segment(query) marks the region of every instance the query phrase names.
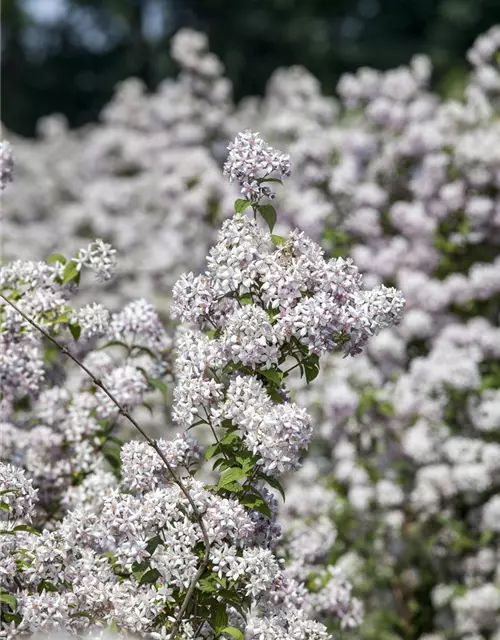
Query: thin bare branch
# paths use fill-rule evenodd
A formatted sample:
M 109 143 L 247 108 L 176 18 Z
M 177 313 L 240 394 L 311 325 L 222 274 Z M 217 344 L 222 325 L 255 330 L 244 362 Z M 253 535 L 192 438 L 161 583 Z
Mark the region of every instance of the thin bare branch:
M 117 408 L 120 414 L 129 421 L 159 456 L 165 465 L 173 479 L 188 501 L 193 511 L 195 517 L 201 529 L 205 546 L 205 551 L 203 559 L 197 572 L 191 581 L 178 614 L 177 615 L 168 640 L 175 640 L 183 616 L 188 606 L 196 588 L 198 582 L 207 567 L 209 562 L 210 542 L 202 516 L 188 490 L 180 478 L 176 476 L 173 468 L 155 440 L 150 438 L 125 407 L 124 408 L 99 378 L 62 344 L 21 310 L 16 304 L 0 292 L 0 297 L 13 308 L 34 328 L 38 331 L 88 375 L 96 387 L 103 391 Z

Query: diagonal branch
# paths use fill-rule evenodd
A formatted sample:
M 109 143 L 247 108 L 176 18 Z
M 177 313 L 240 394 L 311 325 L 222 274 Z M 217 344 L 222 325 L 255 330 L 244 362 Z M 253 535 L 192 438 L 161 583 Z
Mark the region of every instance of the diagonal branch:
M 169 639 L 174 640 L 185 612 L 193 595 L 198 582 L 209 563 L 210 541 L 202 516 L 188 490 L 181 479 L 177 477 L 171 465 L 156 441 L 147 434 L 132 416 L 128 410 L 124 407 L 120 403 L 99 378 L 94 375 L 86 366 L 63 345 L 27 315 L 12 301 L 0 292 L 0 297 L 20 314 L 28 323 L 45 337 L 87 374 L 95 385 L 104 392 L 117 408 L 120 414 L 129 421 L 159 456 L 165 465 L 173 479 L 188 501 L 193 511 L 195 517 L 201 529 L 205 546 L 205 551 L 203 559 L 197 572 L 191 581 L 178 614 L 175 619 Z

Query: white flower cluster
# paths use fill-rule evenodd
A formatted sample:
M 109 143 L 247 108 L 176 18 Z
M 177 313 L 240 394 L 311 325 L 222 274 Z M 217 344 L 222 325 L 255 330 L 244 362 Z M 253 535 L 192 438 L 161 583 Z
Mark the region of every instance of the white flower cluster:
M 123 483 L 132 491 L 145 491 L 164 486 L 170 482 L 168 472 L 162 460 L 149 444 L 133 440 L 124 444 L 121 450 L 121 470 Z M 182 466 L 188 469 L 199 461 L 201 449 L 198 443 L 193 439 L 184 434 L 170 441 L 160 440 L 157 443 L 170 464 L 174 468 Z
M 109 328 L 109 335 L 110 339 L 145 347 L 160 352 L 167 349 L 171 346 L 171 340 L 167 334 L 160 320 L 154 305 L 144 299 L 138 299 L 126 305 L 122 311 L 113 315 Z
M 297 231 L 277 247 L 255 221 L 238 215 L 223 224 L 218 243 L 211 252 L 206 273 L 197 277 L 190 275 L 181 279 L 173 288 L 172 314 L 187 322 L 196 322 L 202 326 L 211 321 L 224 323 L 221 340 L 221 352 L 227 355 L 228 360 L 252 366 L 269 368 L 278 361 L 278 346 L 295 339 L 312 354 L 321 355 L 344 343 L 346 353 L 355 354 L 360 352 L 370 336 L 399 321 L 404 301 L 399 291 L 382 286 L 372 291 L 363 289 L 361 276 L 351 260 L 335 259 L 325 262 L 321 248 Z M 279 311 L 271 323 L 267 312 Z M 249 308 L 238 307 L 238 296 Z
M 185 332 L 179 338 L 177 363 L 178 383 L 174 395 L 173 418 L 186 428 L 200 420 L 219 426 L 225 419 L 240 427 L 246 447 L 259 457 L 266 474 L 281 474 L 296 467 L 312 436 L 310 421 L 305 411 L 292 403 L 278 404 L 269 397 L 264 381 L 278 380 L 276 394 L 284 393 L 279 384 L 283 375 L 279 367 L 289 358 L 296 358 L 301 367 L 317 368 L 317 357 L 343 344 L 346 353 L 353 355 L 359 353 L 370 337 L 383 328 L 399 321 L 404 301 L 399 291 L 382 287 L 373 291 L 363 290 L 361 277 L 352 261 L 339 258 L 326 262 L 319 246 L 297 231 L 276 246 L 256 221 L 239 214 L 222 224 L 218 243 L 210 252 L 207 271 L 201 276 L 185 275 L 174 285 L 172 313 L 183 321 L 213 327 L 214 335 L 209 339 L 199 332 Z M 234 375 L 229 379 L 226 396 L 218 372 L 224 377 L 227 367 L 248 369 L 253 375 Z M 233 148 L 231 161 L 236 163 L 238 148 Z M 303 358 L 310 358 L 302 365 Z
M 1 460 L 21 468 L 38 492 L 38 504 L 33 514 L 35 523 L 59 517 L 74 505 L 86 505 L 87 497 L 114 485 L 106 469 L 106 460 L 117 456 L 110 448 L 119 412 L 107 394 L 75 367 L 44 356 L 43 336 L 4 299 L 0 307 L 0 378 L 2 395 Z M 55 264 L 17 261 L 0 268 L 0 292 L 46 331 L 62 340 L 85 338 L 71 347 L 82 359 L 92 372 L 124 406 L 131 410 L 143 404 L 146 393 L 154 388 L 150 382 L 153 378 L 160 386 L 169 369 L 168 354 L 169 341 L 152 307 L 141 299 L 112 317 L 102 305 L 94 303 L 73 311 L 70 302 L 77 290 L 74 278 L 79 273 L 71 261 L 64 266 L 64 257 L 58 256 Z M 126 354 L 122 351 L 113 358 L 101 348 L 118 337 L 126 341 Z M 110 266 L 109 259 L 96 252 L 88 262 L 99 270 Z M 105 255 L 115 255 L 104 246 Z M 157 413 L 163 414 L 162 402 Z M 63 282 L 68 272 L 71 278 Z
M 248 130 L 243 133 L 240 133 L 228 147 L 229 155 L 224 167 L 224 174 L 229 176 L 229 180 L 239 182 L 242 196 L 255 203 L 265 196 L 272 198 L 274 194 L 265 181 L 269 178 L 278 175 L 282 177 L 288 177 L 291 173 L 290 157 L 274 149 L 269 145 L 257 134 Z
M 299 407 L 293 403 L 276 404 L 270 398 L 263 383 L 253 376 L 237 376 L 230 381 L 227 391 L 226 401 L 222 407 L 219 419 L 227 419 L 240 428 L 243 434 L 243 439 L 248 449 L 259 456 L 262 466 L 266 473 L 273 475 L 280 475 L 298 466 L 301 455 L 307 448 L 312 438 L 311 420 L 305 409 Z
M 13 181 L 14 160 L 12 146 L 8 141 L 2 141 L 0 144 L 0 190 L 4 190 L 9 183 Z
M 82 337 L 89 339 L 93 337 L 101 337 L 107 333 L 110 317 L 109 311 L 97 302 L 86 306 L 73 313 L 71 318 L 74 323 L 79 325 L 82 333 Z
M 85 250 L 80 250 L 78 257 L 68 263 L 60 256 L 50 263 L 18 260 L 0 267 L 0 291 L 15 302 L 21 311 L 44 328 L 57 330 L 68 325 L 78 325 L 85 338 L 106 332 L 109 313 L 100 305 L 89 305 L 74 313 L 69 306 L 69 299 L 74 292 L 74 278 L 79 277 L 81 266 L 88 267 L 101 277 L 111 277 L 115 250 L 100 240 L 96 240 Z M 44 367 L 41 335 L 12 307 L 2 299 L 0 303 L 0 377 L 6 414 L 14 401 L 28 395 L 36 395 L 39 391 L 44 378 Z
M 85 249 L 80 249 L 73 261 L 75 263 L 77 271 L 80 271 L 83 266 L 87 267 L 93 271 L 97 279 L 102 282 L 110 280 L 113 276 L 116 268 L 116 249 L 114 249 L 108 244 L 99 239 L 93 242 Z
M 0 517 L 2 520 L 10 517 L 30 520 L 36 499 L 37 490 L 33 488 L 31 479 L 27 477 L 24 470 L 14 466 L 0 462 L 0 492 L 1 508 Z

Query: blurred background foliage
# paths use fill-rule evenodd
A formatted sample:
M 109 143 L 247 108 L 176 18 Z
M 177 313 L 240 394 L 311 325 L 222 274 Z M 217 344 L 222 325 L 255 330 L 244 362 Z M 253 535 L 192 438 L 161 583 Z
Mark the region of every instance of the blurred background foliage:
M 270 74 L 278 67 L 301 63 L 320 80 L 326 93 L 332 93 L 340 73 L 365 65 L 385 69 L 406 63 L 414 53 L 428 53 L 436 66 L 434 80 L 438 89 L 448 93 L 461 83 L 465 70 L 461 60 L 476 36 L 500 20 L 500 0 L 3 0 L 1 10 L 2 46 L 2 120 L 9 129 L 23 135 L 34 135 L 38 117 L 55 112 L 63 113 L 73 127 L 97 119 L 100 110 L 109 99 L 117 82 L 131 76 L 139 76 L 152 89 L 163 79 L 175 73 L 175 67 L 169 55 L 169 40 L 180 27 L 192 27 L 208 33 L 211 48 L 222 60 L 234 85 L 235 98 L 262 93 Z

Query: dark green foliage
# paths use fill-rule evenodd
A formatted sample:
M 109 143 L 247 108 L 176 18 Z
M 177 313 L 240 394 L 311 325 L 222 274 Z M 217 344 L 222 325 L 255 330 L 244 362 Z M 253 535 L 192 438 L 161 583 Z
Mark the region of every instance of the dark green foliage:
M 302 64 L 319 79 L 327 93 L 332 93 L 339 75 L 365 65 L 386 69 L 408 62 L 413 53 L 423 52 L 430 55 L 437 69 L 437 80 L 446 91 L 459 80 L 465 68 L 456 66 L 477 35 L 500 20 L 500 4 L 495 0 L 361 0 L 355 3 L 342 0 L 135 0 L 65 0 L 66 9 L 51 22 L 49 12 L 39 9 L 34 14 L 27 13 L 23 0 L 4 0 L 1 10 L 2 26 L 2 76 L 5 89 L 2 95 L 2 118 L 7 127 L 24 135 L 34 135 L 37 118 L 52 113 L 64 113 L 73 127 L 96 119 L 101 109 L 109 100 L 117 82 L 132 76 L 141 78 L 149 88 L 155 88 L 160 80 L 175 73 L 175 65 L 168 54 L 170 37 L 181 27 L 192 27 L 208 33 L 211 48 L 222 60 L 233 83 L 237 100 L 245 95 L 262 93 L 271 74 L 278 67 Z

